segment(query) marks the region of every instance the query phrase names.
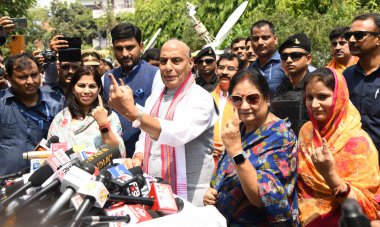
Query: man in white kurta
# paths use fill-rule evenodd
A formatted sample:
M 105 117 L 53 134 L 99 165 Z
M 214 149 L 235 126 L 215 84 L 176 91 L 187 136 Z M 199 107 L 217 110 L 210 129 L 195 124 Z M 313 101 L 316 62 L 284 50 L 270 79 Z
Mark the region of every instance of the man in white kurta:
M 146 102 L 144 111 L 138 110 L 135 106 L 133 100 L 133 94 L 127 86 L 120 87 L 112 77 L 114 83 L 110 93 L 110 104 L 143 131 L 136 145 L 136 151 L 133 157 L 134 166 L 143 164 L 144 171 L 151 175 L 161 177 L 172 185 L 172 189 L 181 197 L 188 200 L 199 207 L 203 205 L 202 198 L 208 187 L 214 167 L 212 155 L 213 147 L 213 126 L 217 119 L 217 115 L 212 96 L 199 86 L 195 84 L 191 71 L 193 64 L 190 54 L 190 48 L 184 43 L 177 40 L 171 40 L 162 45 L 160 57 L 160 73 L 165 86 L 155 90 Z

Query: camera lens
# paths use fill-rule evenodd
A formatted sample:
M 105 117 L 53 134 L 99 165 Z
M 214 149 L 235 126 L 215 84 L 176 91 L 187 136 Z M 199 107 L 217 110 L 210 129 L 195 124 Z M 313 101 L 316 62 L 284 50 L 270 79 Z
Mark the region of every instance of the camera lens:
M 12 40 L 14 41 L 18 39 L 17 38 L 16 36 L 12 36 Z

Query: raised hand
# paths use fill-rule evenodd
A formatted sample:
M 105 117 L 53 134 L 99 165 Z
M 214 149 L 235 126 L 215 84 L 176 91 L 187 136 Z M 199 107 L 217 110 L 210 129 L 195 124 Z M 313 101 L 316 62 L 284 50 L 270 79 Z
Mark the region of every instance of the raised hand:
M 108 111 L 104 108 L 103 103 L 103 101 L 100 95 L 98 95 L 99 104 L 96 108 L 92 110 L 92 115 L 97 122 L 99 126 L 103 126 L 109 124 L 108 115 Z
M 324 178 L 330 176 L 335 173 L 335 161 L 333 156 L 332 153 L 328 147 L 327 141 L 323 138 L 322 141 L 322 146 L 316 148 L 311 151 L 310 152 L 309 150 L 311 159 L 314 165 L 317 170 Z
M 228 153 L 229 157 L 232 157 L 242 151 L 241 139 L 241 135 L 239 130 L 239 126 L 240 120 L 238 114 L 238 112 L 235 108 L 233 113 L 232 120 L 231 118 L 223 129 L 222 128 L 222 133 L 221 137 L 224 145 Z
M 111 106 L 117 111 L 127 118 L 127 119 L 131 121 L 135 120 L 138 114 L 138 110 L 134 103 L 133 92 L 129 86 L 128 85 L 124 85 L 123 81 L 119 78 L 120 84 L 121 85 L 118 84 L 116 80 L 112 74 L 108 74 L 111 81 L 111 84 L 109 97 L 110 97 L 109 101 L 109 105 Z
M 60 40 L 57 38 L 64 37 L 63 35 L 57 35 L 53 37 L 50 42 L 50 49 L 56 51 L 54 52 L 58 52 L 59 49 L 66 48 L 68 47 L 68 43 L 67 40 Z
M 0 17 L 0 26 L 4 29 L 6 33 L 9 33 L 13 31 L 14 29 L 15 31 L 15 26 L 12 20 L 11 21 L 9 16 L 2 16 L 4 17 Z

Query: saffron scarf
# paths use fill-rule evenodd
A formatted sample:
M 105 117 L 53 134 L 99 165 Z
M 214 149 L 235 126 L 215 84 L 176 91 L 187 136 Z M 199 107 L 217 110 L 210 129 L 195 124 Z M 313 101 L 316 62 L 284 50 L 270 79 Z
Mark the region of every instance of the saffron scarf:
M 366 132 L 361 129 L 361 118 L 359 113 L 349 99 L 349 94 L 345 79 L 342 74 L 337 72 L 333 68 L 328 68 L 333 72 L 335 80 L 335 85 L 332 105 L 324 124 L 320 129 L 308 108 L 308 111 L 311 121 L 307 122 L 301 129 L 299 137 L 298 152 L 298 157 L 299 161 L 297 191 L 299 196 L 299 202 L 300 220 L 303 227 L 314 222 L 320 222 L 323 217 L 331 216 L 340 210 L 340 204 L 332 194 L 331 190 L 326 183 L 324 179 L 315 168 L 309 154 L 306 149 L 312 150 L 322 145 L 322 138 L 326 139 L 329 148 L 335 160 L 335 169 L 339 176 L 347 183 L 356 194 L 358 201 L 364 212 L 371 219 L 376 219 L 376 211 L 380 209 L 375 197 L 380 193 L 380 180 L 378 158 L 378 153 L 372 141 Z M 338 223 L 336 223 L 324 223 L 330 225 Z
M 162 164 L 161 171 L 162 177 L 166 182 L 170 183 L 173 190 L 177 195 L 183 198 L 187 198 L 187 189 L 186 168 L 185 151 L 176 151 L 175 147 L 165 144 L 161 144 L 161 156 Z M 190 72 L 184 81 L 174 95 L 173 101 L 172 100 L 165 116 L 165 120 L 173 120 L 175 113 L 176 108 L 178 103 L 183 99 L 193 85 L 195 80 Z M 149 167 L 149 159 L 153 141 L 147 134 L 145 139 L 144 160 L 143 164 L 143 168 L 144 172 L 148 173 Z M 158 117 L 159 110 L 166 90 L 166 88 L 164 88 L 158 99 L 155 103 L 150 113 L 150 116 Z
M 326 67 L 332 68 L 336 70 L 337 72 L 342 73 L 343 73 L 344 70 L 352 65 L 356 64 L 358 62 L 359 58 L 355 56 L 354 57 L 349 63 L 345 66 L 338 63 L 335 58 L 334 58 L 330 61 Z

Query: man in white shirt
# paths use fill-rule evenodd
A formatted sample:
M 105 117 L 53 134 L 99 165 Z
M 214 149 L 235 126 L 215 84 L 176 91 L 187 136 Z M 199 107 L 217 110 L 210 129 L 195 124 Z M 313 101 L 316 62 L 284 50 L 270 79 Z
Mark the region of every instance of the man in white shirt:
M 173 190 L 176 194 L 198 206 L 203 206 L 202 198 L 208 187 L 214 166 L 212 154 L 213 150 L 213 126 L 217 120 L 217 115 L 212 96 L 205 90 L 196 84 L 191 72 L 193 65 L 190 48 L 184 43 L 178 40 L 170 40 L 162 46 L 160 56 L 160 71 L 162 80 L 165 86 L 160 89 L 156 89 L 146 101 L 144 113 L 134 105 L 133 93 L 128 86 L 119 86 L 111 74 L 112 85 L 110 92 L 110 105 L 130 121 L 134 127 L 138 127 L 144 132 L 140 136 L 132 161 L 133 165 L 143 165 L 143 171 L 153 176 L 161 177 L 171 185 Z

